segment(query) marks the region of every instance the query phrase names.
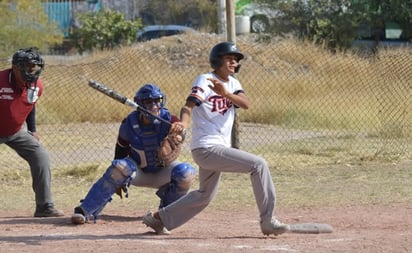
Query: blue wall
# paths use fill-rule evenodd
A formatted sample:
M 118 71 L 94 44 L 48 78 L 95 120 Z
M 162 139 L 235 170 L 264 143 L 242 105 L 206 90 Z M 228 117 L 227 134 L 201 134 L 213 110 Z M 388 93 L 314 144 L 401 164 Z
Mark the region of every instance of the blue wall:
M 43 5 L 45 10 L 48 15 L 49 19 L 49 21 L 58 23 L 58 28 L 63 32 L 65 37 L 68 37 L 71 24 L 72 17 L 71 10 L 71 3 L 70 1 L 67 1 L 63 2 L 44 2 Z

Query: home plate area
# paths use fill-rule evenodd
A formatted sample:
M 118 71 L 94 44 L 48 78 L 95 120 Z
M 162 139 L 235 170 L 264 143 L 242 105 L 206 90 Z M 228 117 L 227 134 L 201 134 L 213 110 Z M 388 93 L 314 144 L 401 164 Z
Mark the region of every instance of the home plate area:
M 26 212 L 0 212 L 0 252 L 57 252 L 61 253 L 76 252 L 137 252 L 198 253 L 209 252 L 220 253 L 243 252 L 311 252 L 323 253 L 336 252 L 360 252 L 364 253 L 387 252 L 407 252 L 412 248 L 412 244 L 409 239 L 412 238 L 412 219 L 410 214 L 412 209 L 411 205 L 399 204 L 400 205 L 363 207 L 359 206 L 297 209 L 291 210 L 280 209 L 276 215 L 282 222 L 291 224 L 290 232 L 277 236 L 264 236 L 260 230 L 258 219 L 253 215 L 257 212 L 253 207 L 236 210 L 217 210 L 207 209 L 182 226 L 173 230 L 171 235 L 157 235 L 142 223 L 142 216 L 147 210 L 128 211 L 111 208 L 101 215 L 96 223 L 92 222 L 75 226 L 71 222 L 71 210 L 65 210 L 65 216 L 54 218 L 33 218 L 31 210 Z

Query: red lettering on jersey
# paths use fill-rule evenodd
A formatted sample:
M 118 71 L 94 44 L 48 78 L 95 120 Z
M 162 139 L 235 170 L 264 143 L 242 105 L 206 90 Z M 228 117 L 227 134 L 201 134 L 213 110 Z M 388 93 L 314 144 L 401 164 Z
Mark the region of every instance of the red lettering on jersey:
M 223 115 L 228 111 L 228 109 L 232 107 L 233 105 L 233 104 L 230 100 L 226 98 L 221 96 L 216 95 L 208 98 L 208 102 L 209 100 L 212 104 L 212 112 L 218 112 Z

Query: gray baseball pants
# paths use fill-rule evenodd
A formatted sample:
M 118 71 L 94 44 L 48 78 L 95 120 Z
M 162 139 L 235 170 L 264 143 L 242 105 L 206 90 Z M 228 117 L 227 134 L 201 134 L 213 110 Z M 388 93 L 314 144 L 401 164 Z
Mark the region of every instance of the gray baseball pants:
M 160 209 L 159 214 L 163 224 L 167 229 L 171 230 L 182 225 L 206 208 L 216 195 L 221 176 L 221 172 L 244 173 L 249 173 L 255 198 L 260 215 L 261 222 L 270 222 L 275 209 L 276 199 L 276 193 L 274 184 L 266 161 L 262 158 L 253 154 L 240 150 L 226 147 L 222 145 L 217 145 L 212 147 L 195 149 L 191 151 L 194 160 L 199 166 L 199 189 L 190 192 L 175 202 L 166 207 Z
M 173 161 L 169 166 L 154 174 L 152 173 L 144 173 L 141 169 L 137 169 L 136 173 L 136 177 L 132 180 L 131 184 L 138 187 L 159 188 L 170 182 L 171 178 L 171 173 L 173 169 L 176 165 L 180 163 L 179 161 Z
M 16 134 L 6 137 L 0 137 L 0 144 L 5 144 L 16 151 L 18 155 L 28 162 L 31 170 L 32 182 L 32 187 L 35 194 L 35 201 L 37 206 L 48 204 L 53 204 L 52 196 L 50 188 L 51 184 L 50 159 L 48 153 L 42 145 L 31 135 L 24 129 L 20 129 Z

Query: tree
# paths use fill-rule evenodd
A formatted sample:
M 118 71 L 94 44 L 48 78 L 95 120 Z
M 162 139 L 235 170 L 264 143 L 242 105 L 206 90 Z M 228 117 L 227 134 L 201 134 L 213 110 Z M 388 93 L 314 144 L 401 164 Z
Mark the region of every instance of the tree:
M 386 22 L 394 21 L 400 24 L 404 32 L 404 37 L 407 39 L 412 37 L 411 27 L 412 9 L 412 0 L 278 0 L 273 2 L 268 0 L 259 0 L 262 2 L 270 3 L 273 9 L 280 10 L 280 15 L 276 18 L 272 33 L 283 35 L 287 33 L 291 33 L 302 39 L 306 39 L 322 45 L 326 48 L 333 50 L 344 50 L 350 47 L 353 40 L 357 38 L 359 28 L 364 25 L 371 28 L 372 33 L 376 33 L 383 30 Z
M 117 46 L 130 46 L 136 39 L 136 33 L 142 26 L 140 19 L 133 21 L 127 21 L 122 13 L 106 9 L 103 9 L 96 13 L 84 13 L 79 15 L 79 19 L 80 27 L 74 30 L 69 36 L 78 52 L 81 54 L 86 51 L 90 51 L 94 49 L 111 49 Z
M 354 9 L 370 14 L 365 16 L 362 22 L 369 26 L 376 31 L 384 29 L 386 24 L 390 22 L 395 22 L 399 24 L 403 32 L 401 39 L 408 40 L 412 39 L 412 0 L 368 0 L 370 1 L 362 0 L 353 0 Z
M 167 25 L 170 24 L 176 24 L 190 26 L 198 29 L 202 28 L 202 29 L 215 32 L 217 29 L 217 10 L 216 12 L 217 5 L 215 0 L 182 0 L 178 1 L 174 0 L 163 0 L 159 1 L 147 1 L 147 5 L 142 8 L 146 13 L 150 13 L 156 18 L 155 23 Z
M 63 39 L 63 33 L 57 28 L 57 24 L 49 22 L 48 17 L 43 8 L 40 0 L 2 0 L 0 3 L 0 12 L 2 13 L 0 16 L 0 58 L 8 57 L 14 53 L 17 49 L 34 46 L 38 48 L 42 51 L 46 51 L 51 46 L 62 43 Z
M 275 2 L 273 8 L 281 11 L 276 20 L 273 29 L 274 33 L 282 35 L 287 34 L 292 34 L 301 39 L 309 40 L 331 50 L 342 49 L 348 48 L 352 40 L 356 33 L 356 29 L 359 19 L 358 14 L 352 11 L 350 2 L 346 0 L 280 0 Z

